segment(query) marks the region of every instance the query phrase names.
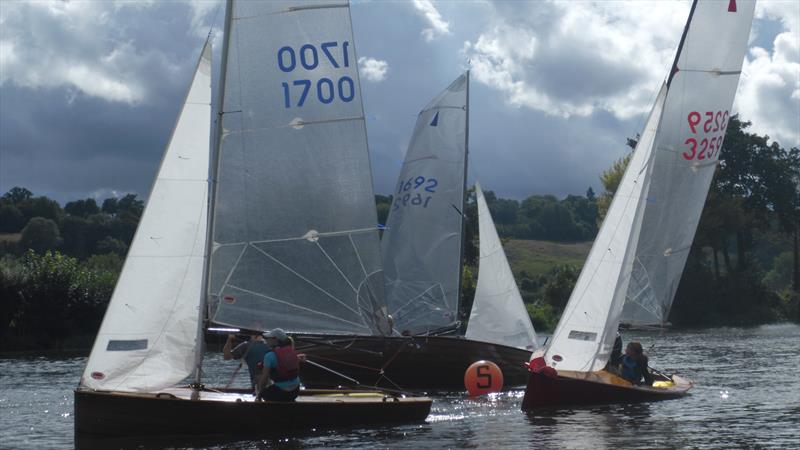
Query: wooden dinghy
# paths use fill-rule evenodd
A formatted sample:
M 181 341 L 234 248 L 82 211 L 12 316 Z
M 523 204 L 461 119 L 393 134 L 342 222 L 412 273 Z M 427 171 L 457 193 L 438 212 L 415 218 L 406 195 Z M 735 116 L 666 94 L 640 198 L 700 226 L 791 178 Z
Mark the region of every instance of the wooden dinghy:
M 429 413 L 433 400 L 425 397 L 408 397 L 377 392 L 333 390 L 303 390 L 295 402 L 255 402 L 252 394 L 245 390 L 227 389 L 205 389 L 197 392 L 197 398 L 192 399 L 194 391 L 186 386 L 161 390 L 157 393 L 128 393 L 77 389 L 74 394 L 75 404 L 75 435 L 106 436 L 172 436 L 181 435 L 202 436 L 226 435 L 249 436 L 273 435 L 289 431 L 308 430 L 323 428 L 367 426 L 391 423 L 423 422 Z
M 559 371 L 542 365 L 537 367 L 535 359 L 530 368 L 530 374 L 522 406 L 523 411 L 559 406 L 646 402 L 678 398 L 686 395 L 693 385 L 691 381 L 676 375 L 667 376 L 659 374 L 654 376 L 653 386 L 635 385 L 615 374 L 605 370 L 593 372 Z
M 524 365 L 530 359 L 531 351 L 520 348 L 450 336 L 376 337 L 361 336 L 349 338 L 328 337 L 298 338 L 297 350 L 306 354 L 309 360 L 320 363 L 333 371 L 309 364 L 304 365 L 302 369 L 304 384 L 315 387 L 332 387 L 347 384 L 347 380 L 332 371 L 343 373 L 357 380 L 363 385 L 431 391 L 464 391 L 464 372 L 473 363 L 480 360 L 492 361 L 500 367 L 503 373 L 505 388 L 525 386 L 529 374 Z
M 635 325 L 665 323 L 679 284 L 718 159 L 746 50 L 755 4 L 748 0 L 729 1 L 694 0 L 672 68 L 661 88 L 596 238 L 549 345 L 533 359 L 522 410 L 546 406 L 658 400 L 683 396 L 692 387 L 692 382 L 676 376 L 663 376 L 652 386 L 635 386 L 605 370 L 612 358 L 620 322 Z M 705 45 L 726 36 L 720 45 Z M 639 358 L 635 363 L 638 369 L 647 362 Z M 700 151 L 691 146 L 700 142 Z M 714 149 L 705 148 L 710 141 Z M 707 122 L 699 126 L 703 116 Z

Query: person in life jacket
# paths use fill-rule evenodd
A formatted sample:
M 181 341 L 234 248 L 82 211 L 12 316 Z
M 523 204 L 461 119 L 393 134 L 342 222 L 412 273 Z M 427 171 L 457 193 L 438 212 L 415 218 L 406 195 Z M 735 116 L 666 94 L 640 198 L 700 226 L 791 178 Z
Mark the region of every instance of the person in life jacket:
M 263 357 L 270 349 L 266 342 L 262 338 L 260 331 L 250 330 L 242 330 L 242 333 L 247 336 L 247 339 L 237 344 L 237 336 L 232 334 L 228 336 L 228 338 L 223 348 L 223 356 L 225 360 L 240 360 L 240 368 L 242 362 L 246 363 L 248 368 L 251 382 L 251 387 L 254 391 L 260 375 Z
M 278 401 L 294 401 L 299 393 L 300 381 L 299 376 L 299 363 L 301 356 L 296 353 L 292 341 L 283 330 L 277 328 L 263 334 L 264 339 L 271 348 L 264 356 L 262 369 L 257 388 L 257 400 Z
M 627 380 L 636 385 L 644 384 L 648 386 L 652 385 L 653 380 L 648 368 L 649 359 L 643 352 L 643 348 L 639 342 L 630 342 L 627 346 L 624 354 L 621 359 L 620 368 L 620 375 Z

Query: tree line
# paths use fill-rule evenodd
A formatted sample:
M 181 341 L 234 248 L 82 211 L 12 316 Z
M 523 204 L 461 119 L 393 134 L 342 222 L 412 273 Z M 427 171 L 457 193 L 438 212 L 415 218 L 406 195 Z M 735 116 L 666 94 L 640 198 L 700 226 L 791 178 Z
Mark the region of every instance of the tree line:
M 767 137 L 748 132 L 750 124 L 733 117 L 728 125 L 724 146 L 669 320 L 676 325 L 754 324 L 784 319 L 800 320 L 800 257 L 798 246 L 800 235 L 800 149 L 785 149 Z M 3 349 L 51 348 L 74 345 L 86 347 L 97 330 L 145 204 L 134 194 L 98 201 L 90 198 L 68 202 L 62 207 L 56 201 L 16 186 L 0 197 L 0 343 Z M 490 191 L 483 193 L 502 239 L 532 239 L 566 242 L 593 240 L 629 160 L 623 157 L 599 176 L 605 191 L 596 196 L 590 187 L 584 196 L 569 195 L 562 199 L 549 195 L 533 195 L 521 201 L 500 198 Z M 553 330 L 579 275 L 579 267 L 567 264 L 552 267 L 546 274 L 516 273 L 517 282 L 537 330 Z M 462 319 L 468 318 L 477 279 L 477 211 L 473 192 L 469 192 L 466 210 Z M 375 196 L 379 222 L 385 222 L 392 202 L 391 196 Z M 635 147 L 636 139 L 628 139 L 629 146 Z

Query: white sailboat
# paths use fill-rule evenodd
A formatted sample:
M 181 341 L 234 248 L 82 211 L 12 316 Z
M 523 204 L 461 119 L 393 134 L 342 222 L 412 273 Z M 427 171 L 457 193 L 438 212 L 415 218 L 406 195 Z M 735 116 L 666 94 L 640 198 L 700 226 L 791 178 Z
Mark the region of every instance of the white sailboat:
M 523 320 L 528 322 L 524 333 L 533 331 L 520 297 L 505 297 L 514 282 L 503 253 L 487 247 L 493 238 L 500 245 L 486 206 L 481 225 L 481 246 L 488 258 L 481 261 L 480 296 L 477 300 L 479 318 L 469 327 L 467 337 L 457 335 L 463 243 L 463 218 L 468 147 L 469 72 L 460 76 L 426 105 L 419 113 L 399 177 L 381 246 L 385 273 L 387 303 L 393 322 L 393 335 L 380 337 L 355 337 L 337 340 L 326 339 L 301 349 L 311 356 L 322 359 L 331 367 L 365 383 L 407 388 L 450 391 L 463 389 L 464 373 L 471 364 L 482 359 L 496 362 L 503 372 L 506 387 L 523 385 L 527 376 L 523 364 L 529 360 L 533 340 L 521 339 L 517 327 Z M 342 383 L 320 369 L 311 375 L 317 382 Z M 425 378 L 418 375 L 420 365 L 429 369 Z M 488 304 L 503 303 L 502 311 Z M 504 312 L 513 311 L 514 317 L 502 317 Z
M 288 323 L 300 330 L 378 332 L 386 323 L 380 283 L 372 283 L 381 276 L 372 188 L 348 4 L 345 0 L 312 5 L 302 1 L 227 1 L 222 83 L 223 98 L 214 153 L 209 156 L 211 50 L 206 45 L 122 272 L 74 399 L 76 435 L 213 434 L 264 434 L 284 430 L 424 420 L 431 408 L 431 399 L 348 391 L 303 391 L 296 402 L 256 402 L 248 390 L 207 389 L 201 384 L 204 320 L 206 294 L 215 299 L 214 320 L 230 325 L 261 330 Z M 214 197 L 209 203 L 209 159 L 213 160 Z M 194 384 L 181 386 L 193 374 Z M 334 305 L 325 310 L 319 303 Z
M 475 188 L 478 216 L 480 259 L 477 286 L 465 337 L 471 340 L 480 341 L 515 347 L 531 351 L 538 347 L 538 339 L 523 301 L 498 235 L 480 185 L 476 181 Z
M 531 372 L 522 409 L 556 405 L 651 400 L 683 395 L 691 386 L 691 382 L 676 376 L 662 380 L 666 387 L 635 386 L 605 369 L 626 306 L 632 317 L 641 313 L 642 298 L 655 297 L 662 306 L 659 315 L 649 315 L 663 321 L 674 294 L 719 155 L 745 53 L 754 10 L 754 1 L 743 0 L 724 2 L 709 0 L 694 0 L 671 72 L 659 93 L 644 130 L 549 346 L 531 361 Z

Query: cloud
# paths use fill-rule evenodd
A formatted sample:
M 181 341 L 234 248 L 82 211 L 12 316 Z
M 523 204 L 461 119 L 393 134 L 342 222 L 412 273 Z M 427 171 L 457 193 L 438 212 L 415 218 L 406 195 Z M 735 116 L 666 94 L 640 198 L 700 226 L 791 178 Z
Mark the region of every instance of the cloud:
M 451 34 L 449 22 L 443 20 L 442 16 L 433 4 L 431 0 L 414 0 L 413 5 L 416 10 L 421 13 L 428 23 L 429 28 L 423 29 L 421 33 L 426 42 L 430 42 L 435 38 L 442 35 L 447 35 Z
M 373 82 L 380 82 L 385 80 L 388 70 L 388 62 L 369 57 L 359 57 L 358 59 L 359 71 L 362 77 L 367 80 Z
M 509 105 L 529 108 L 559 117 L 588 116 L 599 110 L 608 111 L 620 119 L 630 118 L 649 110 L 659 82 L 664 78 L 688 11 L 688 5 L 671 3 L 634 3 L 618 4 L 579 2 L 538 2 L 531 4 L 494 4 L 489 23 L 476 39 L 465 43 L 461 51 L 471 62 L 475 79 L 504 93 Z
M 757 47 L 751 48 L 744 62 L 743 71 L 737 96 L 735 109 L 740 112 L 742 118 L 753 123 L 751 131 L 760 134 L 766 134 L 786 147 L 800 146 L 800 23 L 800 16 L 796 2 L 758 2 L 755 17 L 778 21 L 782 27 L 772 43 L 772 49 Z
M 67 89 L 67 99 L 74 100 L 79 94 L 111 102 L 135 105 L 157 97 L 171 84 L 174 77 L 193 56 L 182 55 L 178 59 L 155 46 L 142 45 L 148 41 L 166 37 L 168 31 L 152 31 L 153 21 L 150 9 L 163 6 L 152 2 L 41 1 L 37 2 L 5 2 L 0 11 L 0 20 L 3 30 L 0 46 L 0 85 L 10 84 L 31 90 L 51 89 Z M 184 3 L 168 7 L 182 11 L 188 21 L 188 9 Z M 150 35 L 141 32 L 146 29 Z

